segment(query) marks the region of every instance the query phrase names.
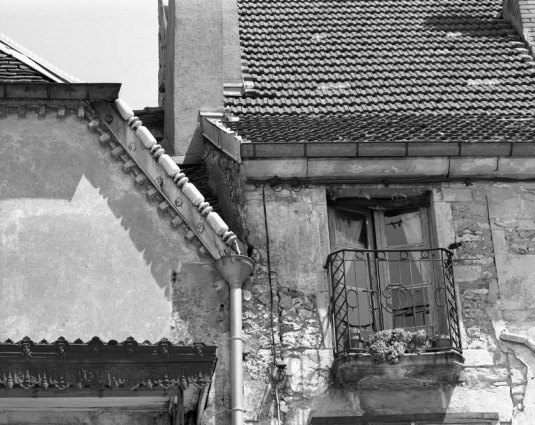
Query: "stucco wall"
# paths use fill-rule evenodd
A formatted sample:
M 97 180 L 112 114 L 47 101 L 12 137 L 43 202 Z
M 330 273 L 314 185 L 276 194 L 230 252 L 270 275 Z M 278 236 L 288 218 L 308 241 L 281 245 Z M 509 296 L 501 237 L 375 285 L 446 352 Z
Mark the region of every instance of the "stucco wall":
M 200 125 L 199 111 L 218 112 L 223 111 L 223 89 L 225 83 L 233 83 L 239 86 L 242 82 L 240 54 L 238 34 L 238 13 L 236 0 L 169 0 L 168 17 L 169 29 L 167 35 L 166 53 L 167 57 L 166 68 L 166 116 L 172 118 L 166 120 L 166 137 L 174 142 L 174 150 L 178 156 L 185 156 L 185 161 L 192 162 L 202 160 L 203 143 Z
M 125 173 L 122 161 L 114 161 L 108 149 L 99 145 L 98 134 L 89 130 L 87 121 L 76 116 L 75 111 L 68 110 L 65 118 L 59 119 L 51 113 L 39 117 L 29 109 L 24 119 L 12 113 L 0 120 L 0 212 L 1 216 L 0 283 L 0 340 L 10 339 L 17 341 L 27 335 L 37 342 L 45 339 L 51 342 L 62 336 L 71 341 L 79 338 L 86 341 L 97 335 L 105 341 L 112 339 L 122 341 L 130 335 L 140 342 L 148 340 L 154 343 L 164 336 L 175 342 L 200 341 L 218 346 L 218 364 L 211 394 L 212 406 L 216 407 L 219 423 L 227 423 L 229 419 L 228 333 L 229 329 L 228 287 L 215 269 L 212 257 L 204 254 L 199 241 L 186 239 L 187 226 L 172 227 L 169 218 L 158 213 L 158 203 L 147 198 L 147 187 L 136 186 L 133 176 Z

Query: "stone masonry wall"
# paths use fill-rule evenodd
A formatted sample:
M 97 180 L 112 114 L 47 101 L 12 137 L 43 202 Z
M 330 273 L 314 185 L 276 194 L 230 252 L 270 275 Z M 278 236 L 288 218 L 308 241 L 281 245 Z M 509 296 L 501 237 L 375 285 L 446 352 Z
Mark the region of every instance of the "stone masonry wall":
M 244 297 L 245 377 L 246 421 L 252 423 L 267 423 L 277 416 L 277 397 L 282 422 L 289 424 L 306 424 L 312 416 L 350 416 L 366 414 L 391 414 L 425 412 L 499 412 L 501 423 L 534 424 L 535 388 L 530 389 L 535 357 L 528 346 L 503 341 L 499 338 L 501 331 L 516 332 L 535 339 L 535 294 L 531 281 L 535 275 L 534 238 L 535 185 L 531 183 L 479 183 L 468 186 L 460 183 L 434 184 L 421 188 L 432 192 L 432 214 L 440 247 L 461 243 L 455 252 L 454 268 L 462 330 L 463 353 L 465 366 L 458 385 L 450 387 L 400 390 L 361 391 L 357 388 L 339 387 L 332 379 L 330 368 L 333 361 L 327 314 L 328 295 L 327 274 L 322 268 L 329 250 L 325 187 L 312 186 L 307 188 L 265 184 L 257 187 L 245 184 L 236 165 L 223 179 L 244 196 L 230 208 L 240 218 L 250 251 L 257 264 L 254 276 L 245 286 Z M 275 377 L 273 364 L 278 362 L 286 364 L 286 376 L 280 383 Z M 269 236 L 271 283 L 267 261 L 266 216 Z M 210 161 L 215 165 L 222 161 L 215 153 Z

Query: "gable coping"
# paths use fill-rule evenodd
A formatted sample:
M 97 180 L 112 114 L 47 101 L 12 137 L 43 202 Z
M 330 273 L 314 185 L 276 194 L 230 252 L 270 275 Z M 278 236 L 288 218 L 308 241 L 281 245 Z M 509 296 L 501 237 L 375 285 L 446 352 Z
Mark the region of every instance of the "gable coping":
M 0 51 L 12 56 L 38 72 L 56 82 L 60 82 L 81 83 L 81 80 L 63 71 L 46 61 L 45 60 L 5 35 L 0 33 Z
M 150 199 L 159 198 L 158 210 L 173 215 L 172 225 L 178 226 L 185 222 L 190 230 L 185 237 L 190 240 L 196 236 L 215 259 L 228 254 L 228 248 L 241 255 L 237 237 L 229 228 L 223 219 L 217 214 L 195 186 L 182 171 L 179 166 L 165 151 L 150 132 L 122 99 L 116 99 L 112 105 L 104 102 L 95 102 L 91 105 L 97 114 L 89 120 L 89 128 L 100 133 L 99 142 L 103 145 L 111 144 L 112 148 L 112 157 L 125 160 L 124 168 L 127 172 L 136 167 L 143 172 L 135 177 L 136 184 L 142 184 L 148 179 L 153 185 L 146 194 Z

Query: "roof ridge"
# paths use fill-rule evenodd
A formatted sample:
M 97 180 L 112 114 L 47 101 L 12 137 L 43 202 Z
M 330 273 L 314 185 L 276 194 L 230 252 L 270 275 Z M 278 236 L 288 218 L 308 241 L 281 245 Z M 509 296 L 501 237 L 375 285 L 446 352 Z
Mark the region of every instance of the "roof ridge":
M 13 56 L 38 72 L 57 82 L 61 82 L 82 83 L 83 81 L 69 74 L 50 63 L 4 34 L 0 33 L 0 50 L 12 56 Z

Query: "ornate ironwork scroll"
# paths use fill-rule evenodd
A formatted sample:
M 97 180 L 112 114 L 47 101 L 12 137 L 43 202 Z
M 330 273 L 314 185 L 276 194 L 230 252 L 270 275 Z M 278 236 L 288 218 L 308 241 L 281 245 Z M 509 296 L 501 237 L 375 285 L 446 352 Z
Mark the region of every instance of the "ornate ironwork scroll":
M 460 330 L 453 274 L 452 252 L 444 249 L 404 250 L 368 250 L 344 249 L 329 254 L 327 261 L 331 283 L 331 309 L 335 347 L 335 353 L 366 351 L 366 344 L 371 338 L 374 332 L 395 328 L 403 328 L 409 331 L 425 330 L 429 338 L 435 344 L 428 348 L 434 350 L 446 349 L 461 350 Z
M 172 389 L 186 389 L 191 385 L 202 387 L 210 383 L 216 359 L 216 347 L 198 343 L 191 345 L 178 345 L 164 339 L 153 345 L 149 342 L 139 343 L 131 337 L 122 342 L 112 340 L 105 343 L 96 337 L 85 343 L 80 340 L 70 342 L 62 338 L 52 343 L 44 341 L 37 343 L 26 337 L 16 343 L 10 340 L 0 343 L 0 397 L 17 397 L 26 396 L 41 397 L 69 393 L 70 397 L 79 395 L 85 397 L 88 393 L 100 396 L 132 396 L 137 392 L 142 393 L 157 391 L 167 392 Z

